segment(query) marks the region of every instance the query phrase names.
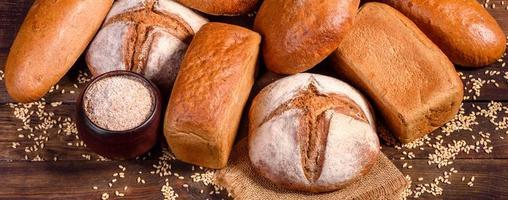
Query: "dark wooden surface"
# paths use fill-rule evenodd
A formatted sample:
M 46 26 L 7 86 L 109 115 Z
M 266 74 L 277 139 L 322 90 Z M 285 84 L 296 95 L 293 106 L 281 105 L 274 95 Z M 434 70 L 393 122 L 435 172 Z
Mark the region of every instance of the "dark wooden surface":
M 127 161 L 96 161 L 100 157 L 78 144 L 79 140 L 75 138 L 75 134 L 56 133 L 58 128 L 49 129 L 46 133 L 35 131 L 33 136 L 43 136 L 47 138 L 42 149 L 26 152 L 25 147 L 29 148 L 36 143 L 35 139 L 26 137 L 30 135 L 27 131 L 18 131 L 23 123 L 13 115 L 14 111 L 10 106 L 12 102 L 5 90 L 3 81 L 0 81 L 0 199 L 38 199 L 45 198 L 68 199 L 100 199 L 103 193 L 108 193 L 110 198 L 145 199 L 162 199 L 161 187 L 167 182 L 182 199 L 227 199 L 227 191 L 222 191 L 218 194 L 209 195 L 215 189 L 200 182 L 195 182 L 189 177 L 195 173 L 202 173 L 206 170 L 170 159 L 160 159 L 163 143 L 152 150 L 151 154 L 137 160 Z M 411 177 L 413 192 L 419 184 L 429 184 L 446 172 L 457 170 L 449 178 L 450 184 L 440 182 L 437 186 L 443 189 L 441 195 L 422 194 L 419 198 L 432 199 L 508 199 L 508 139 L 507 129 L 491 122 L 503 121 L 503 117 L 508 117 L 508 108 L 503 108 L 493 115 L 497 118 L 482 116 L 476 112 L 475 122 L 470 126 L 471 130 L 459 130 L 446 135 L 441 129 L 430 135 L 427 143 L 418 148 L 412 149 L 388 142 L 384 142 L 383 151 L 403 173 Z M 463 103 L 465 115 L 478 111 L 477 106 L 486 109 L 495 101 L 504 105 L 508 103 L 508 77 L 504 75 L 508 71 L 502 61 L 485 68 L 471 70 L 458 67 L 465 78 L 466 94 L 471 98 Z M 3 68 L 11 44 L 32 0 L 0 0 L 0 70 Z M 79 91 L 72 84 L 77 84 L 81 89 L 84 85 L 76 82 L 80 71 L 87 71 L 81 58 L 63 80 L 59 84 L 61 89 L 45 96 L 46 102 L 62 102 L 61 106 L 53 107 L 48 104 L 44 110 L 61 117 L 73 117 L 75 99 Z M 433 144 L 437 144 L 438 148 L 454 144 L 454 140 L 481 147 L 478 152 L 472 151 L 455 153 L 455 158 L 451 164 L 440 168 L 434 163 L 429 164 L 429 156 L 440 154 Z M 494 15 L 505 31 L 508 32 L 508 5 L 499 0 L 488 2 L 488 10 Z M 170 171 L 179 175 L 160 176 L 156 173 L 152 174 L 161 163 L 171 165 Z M 495 80 L 498 86 L 493 83 L 485 83 L 478 89 L 481 95 L 477 96 L 470 89 L 475 87 L 471 80 Z M 249 17 L 241 18 L 214 18 L 213 20 L 226 21 L 242 25 Z M 114 173 L 122 172 L 118 165 L 125 166 L 125 178 L 113 177 Z M 492 147 L 491 152 L 485 152 L 482 146 Z M 115 196 L 115 191 L 125 193 L 124 197 Z M 36 124 L 41 121 L 34 116 L 31 123 Z M 29 161 L 37 157 L 41 157 L 44 161 Z M 472 187 L 466 184 L 475 176 Z M 145 180 L 145 184 L 137 182 L 138 177 Z M 114 178 L 118 179 L 110 188 L 109 184 Z M 443 136 L 440 144 L 438 135 Z M 320 68 L 328 68 L 324 63 Z M 62 88 L 67 92 L 61 95 Z M 75 89 L 74 95 L 68 92 Z M 482 137 L 486 142 L 480 142 Z M 490 134 L 487 139 L 486 133 Z

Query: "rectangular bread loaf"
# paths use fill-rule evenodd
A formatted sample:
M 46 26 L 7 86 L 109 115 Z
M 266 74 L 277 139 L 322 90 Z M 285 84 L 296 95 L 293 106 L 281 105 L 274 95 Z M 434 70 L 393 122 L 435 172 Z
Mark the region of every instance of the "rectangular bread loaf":
M 185 55 L 172 92 L 166 113 L 164 127 L 164 133 L 170 147 L 176 158 L 186 162 L 210 168 L 222 168 L 226 165 L 238 128 L 242 112 L 254 82 L 257 58 L 261 38 L 259 34 L 241 27 L 219 23 L 208 23 L 196 34 Z
M 355 25 L 331 57 L 337 71 L 365 91 L 374 102 L 392 132 L 404 143 L 410 142 L 436 129 L 452 119 L 459 109 L 463 98 L 463 85 L 453 65 L 443 52 L 412 22 L 402 14 L 385 4 L 377 3 L 367 3 L 360 10 L 355 20 Z

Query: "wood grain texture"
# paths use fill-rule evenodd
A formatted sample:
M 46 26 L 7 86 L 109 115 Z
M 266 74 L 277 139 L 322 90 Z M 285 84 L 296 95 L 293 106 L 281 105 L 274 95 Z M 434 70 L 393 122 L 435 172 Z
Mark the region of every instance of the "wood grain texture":
M 102 162 L 88 161 L 77 162 L 73 161 L 43 162 L 34 162 L 30 163 L 17 161 L 15 162 L 6 162 L 0 165 L 2 187 L 0 187 L 0 199 L 100 199 L 103 192 L 108 192 L 111 198 L 117 199 L 114 193 L 117 191 L 126 194 L 122 199 L 163 199 L 160 190 L 166 178 L 182 199 L 222 199 L 227 194 L 209 194 L 210 190 L 205 187 L 202 183 L 189 183 L 189 180 L 181 180 L 174 176 L 170 176 L 162 178 L 149 174 L 138 174 L 139 171 L 149 171 L 151 167 L 146 161 L 131 161 L 127 162 L 115 161 Z M 190 176 L 192 172 L 188 165 L 180 163 L 174 166 L 174 168 L 181 171 L 181 176 Z M 125 174 L 125 178 L 113 177 L 112 174 L 121 172 L 117 165 L 126 166 Z M 137 177 L 141 177 L 145 182 L 145 184 L 137 183 Z M 114 178 L 118 179 L 110 188 L 108 184 Z M 190 187 L 183 187 L 183 184 L 188 184 Z M 128 186 L 127 190 L 123 190 L 125 186 Z M 27 163 L 31 166 L 27 168 Z M 202 194 L 200 190 L 204 190 Z M 95 185 L 97 189 L 93 188 Z
M 419 198 L 426 199 L 455 199 L 459 200 L 470 199 L 505 199 L 508 195 L 506 188 L 508 184 L 508 170 L 505 166 L 508 164 L 508 160 L 504 159 L 481 160 L 469 159 L 461 159 L 456 161 L 454 168 L 459 172 L 451 175 L 449 180 L 452 184 L 440 183 L 444 190 L 444 196 L 423 195 Z M 444 176 L 441 171 L 437 170 L 432 166 L 427 165 L 426 161 L 421 160 L 403 161 L 395 160 L 393 161 L 396 166 L 401 166 L 404 162 L 414 167 L 411 169 L 401 169 L 403 173 L 415 178 L 423 177 L 423 181 L 412 180 L 414 185 L 432 183 L 435 177 Z M 473 187 L 469 187 L 467 184 L 473 175 L 475 179 Z M 465 181 L 461 181 L 463 176 L 465 177 Z
M 189 179 L 192 174 L 205 171 L 192 166 L 173 160 L 163 161 L 171 166 L 171 171 L 185 178 L 181 181 L 174 174 L 162 177 L 157 174 L 149 174 L 160 165 L 161 148 L 166 144 L 160 144 L 151 151 L 151 155 L 142 158 L 146 160 L 120 161 L 94 161 L 100 157 L 83 147 L 74 145 L 79 142 L 74 135 L 57 134 L 55 129 L 48 131 L 49 139 L 45 143 L 44 149 L 26 153 L 24 148 L 31 146 L 35 143 L 33 139 L 21 138 L 17 135 L 28 133 L 18 130 L 22 122 L 13 116 L 13 109 L 7 104 L 13 101 L 7 95 L 2 80 L 0 83 L 0 199 L 40 199 L 44 198 L 65 199 L 99 199 L 102 193 L 107 192 L 111 197 L 116 199 L 115 190 L 126 194 L 125 199 L 162 199 L 161 188 L 167 180 L 181 199 L 226 199 L 228 194 L 224 191 L 217 195 L 209 195 L 214 190 L 213 186 L 196 183 Z M 459 172 L 450 177 L 451 184 L 441 183 L 444 191 L 442 196 L 422 195 L 426 199 L 502 199 L 508 197 L 508 170 L 508 136 L 505 129 L 499 130 L 486 117 L 477 117 L 478 124 L 472 126 L 472 131 L 464 130 L 454 132 L 449 136 L 443 137 L 443 144 L 450 144 L 454 141 L 464 140 L 469 144 L 474 143 L 472 136 L 481 137 L 478 132 L 489 133 L 493 152 L 489 153 L 482 152 L 458 153 L 452 165 L 437 168 L 436 164 L 428 164 L 428 156 L 436 153 L 434 148 L 423 145 L 423 149 L 397 149 L 392 145 L 384 144 L 382 150 L 404 174 L 410 175 L 413 179 L 413 185 L 429 183 L 453 167 Z M 490 101 L 497 101 L 508 105 L 508 80 L 504 77 L 508 69 L 501 66 L 504 61 L 479 69 L 466 69 L 458 68 L 465 76 L 483 80 L 495 80 L 499 87 L 492 83 L 485 83 L 479 90 L 481 94 L 473 100 L 475 90 L 469 91 L 473 87 L 473 83 L 468 83 L 469 78 L 464 80 L 466 88 L 465 94 L 472 97 L 463 106 L 466 114 L 476 110 L 472 105 L 487 108 Z M 33 0 L 0 0 L 0 69 L 3 69 L 10 46 L 23 19 Z M 74 88 L 79 71 L 87 71 L 82 57 L 63 80 L 59 82 L 60 90 L 45 96 L 47 102 L 63 101 L 62 105 L 55 107 L 48 106 L 45 110 L 54 112 L 56 116 L 73 117 L 75 102 L 80 89 Z M 490 0 L 488 9 L 498 21 L 506 33 L 508 33 L 508 10 L 501 0 Z M 213 21 L 221 21 L 251 27 L 252 17 L 209 17 Z M 117 165 L 127 166 L 125 178 L 117 178 L 117 182 L 111 187 L 107 185 L 114 178 L 112 175 L 121 171 Z M 430 136 L 430 145 L 438 141 L 433 138 L 438 135 L 446 135 L 438 130 Z M 46 160 L 39 162 L 26 161 L 25 154 L 30 160 L 38 156 Z M 473 187 L 468 187 L 467 182 L 474 175 L 476 180 Z M 402 152 L 413 153 L 415 158 L 410 159 Z M 146 184 L 137 183 L 138 176 L 145 180 Z M 497 121 L 508 115 L 500 112 Z M 16 148 L 12 148 L 13 143 L 19 143 Z M 491 8 L 492 3 L 496 4 L 496 9 Z M 123 192 L 123 186 L 128 186 L 127 190 Z M 34 118 L 32 123 L 37 123 L 38 119 Z M 460 181 L 463 175 L 467 181 Z M 61 89 L 65 89 L 65 94 L 60 93 Z M 420 177 L 424 179 L 421 181 L 415 180 Z M 327 68 L 326 64 L 322 64 L 322 68 Z M 92 186 L 99 186 L 96 191 Z M 75 90 L 74 95 L 68 92 Z M 36 132 L 35 135 L 44 133 Z M 84 85 L 78 85 L 81 89 Z M 56 157 L 58 161 L 52 161 Z M 406 166 L 412 166 L 411 170 Z

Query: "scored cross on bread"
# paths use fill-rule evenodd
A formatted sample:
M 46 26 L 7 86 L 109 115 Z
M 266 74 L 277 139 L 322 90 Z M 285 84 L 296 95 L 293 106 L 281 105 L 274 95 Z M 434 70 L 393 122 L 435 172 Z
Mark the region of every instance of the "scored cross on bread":
M 254 167 L 264 176 L 276 184 L 287 188 L 311 192 L 324 192 L 338 189 L 368 171 L 379 153 L 379 143 L 374 128 L 374 123 L 367 103 L 357 91 L 343 82 L 326 76 L 311 74 L 297 74 L 280 80 L 263 89 L 253 102 L 249 116 L 249 156 Z
M 369 122 L 360 107 L 350 99 L 342 95 L 336 94 L 320 94 L 315 85 L 316 83 L 315 79 L 312 77 L 311 81 L 307 88 L 302 90 L 292 99 L 279 106 L 264 119 L 260 126 L 275 117 L 283 113 L 292 109 L 299 109 L 298 116 L 298 123 L 307 125 L 302 126 L 297 131 L 298 140 L 302 157 L 302 161 L 304 168 L 304 173 L 308 180 L 315 181 L 319 178 L 324 160 L 324 152 L 331 120 L 332 111 L 343 114 L 352 118 L 368 124 Z
M 118 70 L 129 70 L 142 74 L 154 82 L 163 90 L 169 89 L 175 78 L 183 55 L 192 37 L 201 27 L 207 20 L 198 15 L 189 9 L 171 0 L 120 0 L 115 3 L 108 15 L 102 28 L 90 46 L 87 57 L 87 63 L 91 72 L 95 76 L 111 71 Z

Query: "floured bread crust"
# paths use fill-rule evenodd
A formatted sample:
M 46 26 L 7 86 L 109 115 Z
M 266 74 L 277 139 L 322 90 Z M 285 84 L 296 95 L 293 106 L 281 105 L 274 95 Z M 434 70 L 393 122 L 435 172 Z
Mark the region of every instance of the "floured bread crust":
M 276 184 L 286 188 L 310 192 L 324 192 L 336 190 L 367 172 L 376 160 L 379 153 L 379 142 L 374 127 L 374 122 L 367 102 L 356 90 L 345 83 L 336 79 L 325 76 L 305 73 L 284 78 L 268 86 L 259 93 L 254 100 L 249 115 L 249 155 L 252 163 L 259 173 Z
M 169 92 L 174 81 L 180 65 L 182 57 L 192 37 L 207 21 L 206 19 L 193 12 L 193 11 L 171 0 L 120 0 L 115 2 L 105 21 L 103 26 L 90 46 L 86 58 L 88 66 L 94 76 L 111 71 L 118 70 L 130 70 L 144 75 L 158 85 L 163 92 Z

